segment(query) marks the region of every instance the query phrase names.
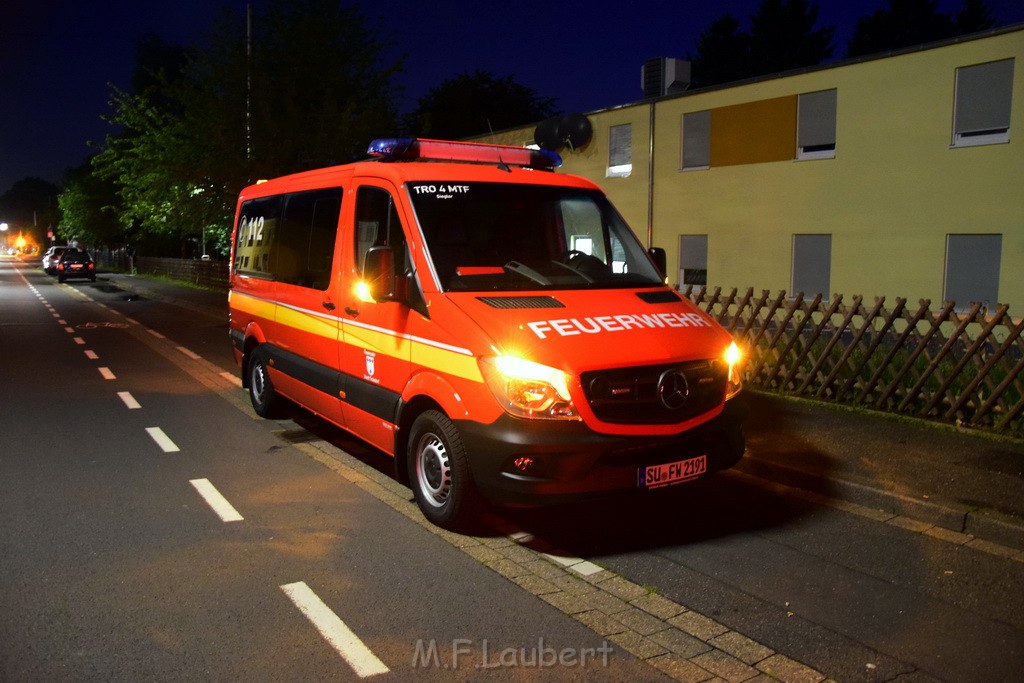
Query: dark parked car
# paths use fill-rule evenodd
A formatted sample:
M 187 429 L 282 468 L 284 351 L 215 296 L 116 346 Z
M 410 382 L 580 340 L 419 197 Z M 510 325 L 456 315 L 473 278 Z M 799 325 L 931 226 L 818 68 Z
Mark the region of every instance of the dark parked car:
M 63 283 L 70 278 L 86 278 L 96 282 L 96 274 L 95 263 L 88 252 L 77 250 L 67 250 L 60 257 L 56 265 L 58 281 Z

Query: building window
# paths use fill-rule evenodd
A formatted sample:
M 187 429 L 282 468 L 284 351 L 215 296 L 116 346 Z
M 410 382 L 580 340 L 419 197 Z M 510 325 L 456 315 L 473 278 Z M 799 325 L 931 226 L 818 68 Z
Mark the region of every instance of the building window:
M 685 170 L 690 169 L 706 169 L 710 167 L 711 111 L 703 111 L 684 114 L 682 118 L 682 135 L 681 168 Z
M 679 235 L 679 266 L 678 281 L 681 287 L 692 285 L 701 289 L 707 285 L 707 268 L 708 234 L 696 234 L 696 235 Z
M 967 310 L 974 302 L 982 302 L 986 307 L 991 308 L 997 305 L 1001 255 L 1001 234 L 948 234 L 946 242 L 946 255 L 943 297 L 945 301 L 954 301 L 957 305 L 957 310 Z
M 952 146 L 956 147 L 1003 143 L 1008 142 L 1010 121 L 1014 62 L 1013 58 L 956 69 L 955 104 Z
M 631 124 L 624 124 L 611 127 L 609 133 L 609 159 L 607 177 L 627 177 L 631 174 L 632 166 L 631 151 L 632 147 L 631 140 Z
M 797 159 L 834 158 L 836 148 L 836 127 L 837 93 L 835 89 L 798 95 Z
M 796 234 L 793 238 L 792 281 L 791 295 L 801 291 L 805 297 L 811 297 L 820 293 L 825 299 L 829 296 L 830 286 L 831 244 L 832 235 L 828 234 Z

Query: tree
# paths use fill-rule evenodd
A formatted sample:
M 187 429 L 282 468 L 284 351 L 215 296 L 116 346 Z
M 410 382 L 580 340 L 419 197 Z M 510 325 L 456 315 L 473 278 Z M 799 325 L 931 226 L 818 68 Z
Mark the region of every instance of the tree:
M 187 48 L 168 42 L 156 34 L 146 34 L 135 45 L 135 66 L 131 80 L 130 92 L 147 95 L 162 106 L 173 106 L 173 101 L 163 96 L 168 84 L 180 81 L 184 75 L 190 60 L 194 57 Z
M 751 77 L 753 73 L 750 62 L 750 35 L 740 30 L 739 20 L 727 13 L 713 22 L 698 38 L 696 43 L 697 55 L 687 55 L 691 63 L 692 85 L 696 87 L 702 87 L 739 80 Z
M 729 13 L 716 20 L 698 37 L 696 55 L 688 57 L 692 64 L 693 85 L 702 87 L 815 65 L 831 56 L 834 27 L 815 28 L 818 21 L 818 6 L 805 0 L 762 0 L 751 19 L 751 28 L 749 32 L 740 31 L 740 22 Z
M 498 78 L 487 72 L 477 71 L 473 73 L 463 73 L 436 86 L 420 99 L 417 108 L 406 118 L 406 127 L 412 134 L 441 139 L 459 139 L 540 121 L 554 115 L 556 111 L 554 99 L 540 96 L 533 90 L 514 81 L 512 77 Z
M 750 44 L 750 57 L 756 75 L 781 72 L 819 64 L 829 58 L 833 53 L 832 41 L 835 31 L 834 27 L 815 28 L 818 20 L 818 7 L 803 0 L 763 0 L 751 19 Z
M 993 28 L 996 24 L 987 5 L 984 0 L 965 0 L 963 6 L 956 16 L 955 20 L 957 35 L 961 35 L 983 31 Z
M 190 225 L 197 220 L 198 203 L 191 200 L 197 188 L 187 180 L 190 172 L 183 160 L 184 136 L 181 121 L 167 111 L 151 105 L 147 96 L 128 93 L 114 88 L 111 103 L 116 112 L 109 120 L 123 130 L 121 135 L 108 137 L 105 149 L 94 157 L 92 164 L 99 180 L 115 183 L 119 197 L 118 218 L 122 224 L 137 224 L 146 232 L 186 237 L 194 233 Z
M 138 225 L 145 233 L 175 237 L 184 243 L 203 238 L 226 250 L 235 200 L 240 189 L 258 179 L 362 158 L 370 140 L 395 119 L 390 81 L 398 66 L 384 67 L 380 64 L 383 47 L 357 8 L 345 8 L 335 0 L 297 0 L 287 3 L 269 3 L 265 12 L 254 17 L 250 57 L 245 33 L 246 19 L 237 8 L 223 10 L 204 47 L 189 50 L 178 71 L 173 51 L 157 47 L 146 52 L 164 67 L 148 69 L 147 77 L 133 81 L 142 91 L 127 92 L 112 88 L 110 120 L 120 131 L 107 137 L 105 149 L 94 159 L 95 172 L 118 183 L 121 200 L 121 223 Z
M 357 7 L 344 7 L 335 0 L 303 0 L 289 3 L 272 3 L 265 17 L 257 17 L 258 34 L 253 46 L 251 102 L 253 142 L 254 178 L 363 159 L 370 141 L 384 131 L 393 130 L 397 115 L 393 103 L 395 89 L 391 82 L 400 65 L 380 63 L 384 46 Z
M 858 20 L 847 50 L 847 57 L 858 57 L 946 39 L 958 34 L 957 24 L 951 17 L 937 10 L 937 0 L 889 0 L 888 6 Z M 977 17 L 978 7 L 970 11 Z M 965 23 L 971 18 L 965 13 Z
M 119 201 L 117 185 L 111 179 L 102 177 L 92 172 L 91 161 L 86 161 L 83 165 L 68 172 L 68 182 L 58 198 L 62 217 L 56 233 L 66 241 L 74 239 L 89 246 L 119 246 L 126 242 L 126 228 L 119 218 Z

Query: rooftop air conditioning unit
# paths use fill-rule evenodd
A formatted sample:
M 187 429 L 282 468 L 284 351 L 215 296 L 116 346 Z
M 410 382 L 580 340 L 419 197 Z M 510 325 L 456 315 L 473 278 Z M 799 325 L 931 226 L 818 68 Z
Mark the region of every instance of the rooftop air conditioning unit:
M 689 87 L 691 79 L 691 65 L 689 61 L 680 59 L 663 57 L 657 57 L 646 60 L 642 67 L 641 85 L 645 99 L 683 92 Z

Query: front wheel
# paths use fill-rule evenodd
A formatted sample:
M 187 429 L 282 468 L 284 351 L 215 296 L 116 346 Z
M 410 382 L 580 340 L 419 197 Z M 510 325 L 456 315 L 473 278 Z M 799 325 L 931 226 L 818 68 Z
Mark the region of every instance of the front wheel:
M 480 502 L 468 464 L 464 444 L 454 423 L 442 412 L 430 410 L 418 416 L 411 427 L 408 454 L 408 467 L 410 481 L 417 504 L 426 518 L 435 525 L 451 530 L 464 530 L 472 526 L 480 510 Z
M 282 400 L 275 390 L 268 373 L 267 362 L 263 354 L 259 349 L 255 349 L 251 354 L 248 367 L 249 374 L 248 379 L 249 394 L 254 411 L 261 417 L 272 419 L 278 416 L 281 411 Z

